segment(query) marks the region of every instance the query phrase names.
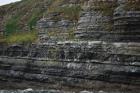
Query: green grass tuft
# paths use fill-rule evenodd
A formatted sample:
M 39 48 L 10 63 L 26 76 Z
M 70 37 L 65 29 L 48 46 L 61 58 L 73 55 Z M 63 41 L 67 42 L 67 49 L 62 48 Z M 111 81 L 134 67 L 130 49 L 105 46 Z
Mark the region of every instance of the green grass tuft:
M 21 43 L 31 43 L 36 41 L 37 39 L 37 32 L 33 31 L 31 32 L 26 32 L 22 33 L 24 32 L 20 33 L 15 33 L 7 37 L 6 36 L 6 41 L 8 44 Z

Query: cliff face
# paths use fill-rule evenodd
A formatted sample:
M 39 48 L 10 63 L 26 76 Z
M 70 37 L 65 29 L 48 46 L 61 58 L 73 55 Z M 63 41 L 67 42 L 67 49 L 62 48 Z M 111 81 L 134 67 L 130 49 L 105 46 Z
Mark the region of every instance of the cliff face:
M 126 90 L 138 90 L 137 88 L 140 84 L 140 51 L 139 34 L 140 16 L 138 8 L 132 7 L 129 10 L 127 6 L 130 2 L 126 2 L 111 0 L 88 0 L 90 1 L 74 0 L 69 1 L 63 0 L 55 0 L 47 9 L 49 14 L 45 15 L 37 21 L 36 28 L 38 31 L 38 42 L 34 44 L 30 45 L 20 45 L 4 46 L 0 46 L 0 63 L 1 61 L 0 70 L 1 80 L 6 82 L 8 78 L 12 79 L 16 82 L 23 81 L 19 79 L 22 79 L 28 81 L 40 82 L 44 82 L 46 84 L 50 84 L 51 88 L 74 87 L 81 89 L 99 89 L 112 90 L 112 88 L 119 90 L 122 90 L 122 86 L 124 86 Z M 60 7 L 57 9 L 52 9 L 56 6 Z
M 44 17 L 48 17 L 49 14 L 52 18 L 51 14 L 55 16 L 51 19 L 53 19 L 53 18 L 58 20 L 62 19 L 62 14 L 61 16 L 57 16 L 57 14 L 60 15 L 60 10 L 62 10 L 62 8 L 60 7 L 64 6 L 66 8 L 67 5 L 74 4 L 79 4 L 82 2 L 79 0 L 80 1 L 60 0 L 39 0 L 41 1 L 35 0 L 31 0 L 33 1 L 27 0 L 21 0 L 23 1 L 19 2 L 3 6 L 0 7 L 0 17 L 2 21 L 0 21 L 0 24 L 4 25 L 0 28 L 0 31 L 4 31 L 1 29 L 4 29 L 5 34 L 8 35 L 12 34 L 16 32 L 20 32 L 31 31 L 35 29 L 36 23 L 40 18 Z M 71 20 L 75 19 L 72 17 L 76 15 L 72 15 L 71 17 L 66 17 L 67 15 L 64 17 Z
M 113 22 L 111 21 L 113 17 L 113 13 L 114 9 L 117 5 L 117 2 L 115 0 L 105 1 L 106 2 L 95 0 L 96 1 L 92 0 L 89 0 L 86 4 L 85 2 L 84 12 L 83 10 L 80 18 L 78 22 L 78 25 L 76 33 L 75 33 L 77 38 L 80 38 L 84 40 L 99 40 L 104 37 L 104 34 L 109 32 L 113 30 Z

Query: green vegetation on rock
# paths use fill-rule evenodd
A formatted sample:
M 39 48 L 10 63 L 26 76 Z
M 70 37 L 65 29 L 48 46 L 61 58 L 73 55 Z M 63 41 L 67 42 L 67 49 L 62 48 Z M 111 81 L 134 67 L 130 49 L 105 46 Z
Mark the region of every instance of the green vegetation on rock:
M 36 31 L 31 31 L 33 32 L 24 32 L 18 33 L 20 32 L 9 35 L 11 36 L 6 37 L 6 40 L 5 40 L 8 44 L 21 43 L 32 43 L 36 41 L 37 39 L 37 35 Z
M 14 16 L 16 17 L 12 17 L 9 21 L 6 22 L 5 31 L 5 35 L 9 35 L 18 31 L 19 27 L 18 29 L 18 23 L 17 25 L 19 18 L 18 16 Z
M 4 34 L 7 39 L 6 40 L 11 43 L 12 42 L 27 41 L 20 37 L 24 40 L 18 39 L 20 40 L 15 40 L 17 39 L 21 36 L 20 33 L 24 34 L 23 36 L 26 36 L 25 33 L 29 34 L 31 31 L 36 29 L 36 24 L 38 20 L 42 18 L 42 17 L 51 14 L 49 13 L 60 12 L 61 14 L 61 16 L 54 18 L 59 20 L 63 18 L 74 21 L 78 21 L 79 16 L 81 9 L 81 7 L 79 3 L 81 3 L 81 0 L 80 0 L 74 4 L 72 5 L 69 4 L 69 0 L 22 0 L 22 1 L 14 3 L 7 5 L 1 6 L 0 9 L 0 17 L 3 17 L 1 22 L 0 23 L 1 24 L 4 26 L 0 27 L 0 30 L 4 29 Z M 12 38 L 11 40 L 8 38 Z

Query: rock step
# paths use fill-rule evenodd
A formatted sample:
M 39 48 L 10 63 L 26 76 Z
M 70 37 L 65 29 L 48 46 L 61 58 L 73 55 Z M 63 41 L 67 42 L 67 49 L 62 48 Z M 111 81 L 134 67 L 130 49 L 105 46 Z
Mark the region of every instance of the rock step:
M 53 74 L 41 74 L 29 73 L 25 73 L 20 71 L 6 70 L 0 70 L 0 75 L 3 76 L 13 78 L 18 78 L 22 79 L 27 80 L 37 81 L 46 83 L 50 82 L 51 83 L 61 82 L 69 84 L 70 82 L 72 83 L 73 81 L 73 85 L 76 84 L 78 85 L 78 83 L 82 83 L 81 80 L 87 81 L 91 81 L 92 83 L 92 80 L 102 81 L 115 83 L 128 84 L 140 85 L 140 79 L 135 77 L 131 77 L 119 75 L 108 75 L 98 74 L 93 76 L 89 76 L 85 75 L 87 76 L 75 74 L 68 76 L 69 75 L 65 75 L 61 76 L 63 75 Z M 77 82 L 74 81 L 76 80 Z
M 100 64 L 102 63 L 61 63 L 57 62 L 59 63 L 49 64 L 51 63 L 46 63 L 46 65 L 39 66 L 35 64 L 25 65 L 17 65 L 11 64 L 13 65 L 9 64 L 1 64 L 0 67 L 2 69 L 14 70 L 25 71 L 23 70 L 27 71 L 26 70 L 28 71 L 28 69 L 34 72 L 37 70 L 38 72 L 38 70 L 41 71 L 46 71 L 48 69 L 52 69 L 50 68 L 54 69 L 67 70 L 73 71 L 78 70 L 76 71 L 80 70 L 78 71 L 85 70 L 87 70 L 87 73 L 97 73 L 93 71 L 101 72 L 100 71 L 104 72 L 109 70 L 110 71 L 118 72 L 120 71 L 124 72 L 137 73 L 139 71 L 140 67 L 140 66 L 136 65 L 127 65 L 121 64 L 123 65 L 119 64 L 121 65 L 114 64 L 104 63 Z M 99 68 L 102 67 L 102 69 Z M 55 64 L 60 64 L 58 65 Z M 82 71 L 84 72 L 86 71 Z
M 47 65 L 47 63 L 50 64 L 55 64 L 59 65 L 60 63 L 65 64 L 73 63 L 76 64 L 82 64 L 80 63 L 87 64 L 98 64 L 111 65 L 122 66 L 120 65 L 124 66 L 122 65 L 127 66 L 138 66 L 138 67 L 140 66 L 139 57 L 140 56 L 137 56 L 133 57 L 132 55 L 128 55 L 124 56 L 120 54 L 118 55 L 114 54 L 116 55 L 110 55 L 102 59 L 93 59 L 89 60 L 81 59 L 60 59 L 56 60 L 41 58 L 37 59 L 39 58 L 30 58 L 32 59 L 24 58 L 8 58 L 10 60 L 7 60 L 7 58 L 8 57 L 0 58 L 0 63 L 2 64 L 17 65 L 26 65 L 31 64 L 37 66 L 35 65 L 39 65 L 39 66 L 43 64 L 43 65 Z M 126 59 L 123 59 L 124 58 Z
M 23 64 L 15 63 L 13 60 L 14 65 L 10 64 L 2 63 L 0 66 L 1 75 L 4 76 L 19 78 L 19 77 L 25 79 L 42 80 L 43 77 L 43 81 L 47 78 L 48 80 L 47 76 L 61 77 L 66 78 L 66 77 L 71 78 L 83 79 L 92 80 L 98 80 L 111 82 L 124 83 L 130 83 L 130 79 L 132 81 L 131 84 L 140 84 L 139 79 L 140 75 L 139 70 L 140 72 L 140 67 L 134 66 L 128 66 L 119 64 L 119 65 L 106 64 L 102 64 L 96 63 L 97 64 L 85 63 L 74 63 L 52 62 L 45 62 L 47 61 L 41 62 L 42 61 L 38 62 L 29 63 L 27 62 Z M 16 64 L 18 65 L 15 65 Z M 23 76 L 24 75 L 26 76 Z
M 84 39 L 82 40 L 87 39 L 91 40 L 90 39 L 92 40 L 99 41 L 101 40 L 102 41 L 106 41 L 119 42 L 127 42 L 125 41 L 129 42 L 127 41 L 132 42 L 139 42 L 140 40 L 140 32 L 136 32 L 135 34 L 135 32 L 131 33 L 130 31 L 130 33 L 128 32 L 122 33 L 124 32 L 120 33 L 122 32 L 118 33 L 120 32 L 113 33 L 107 32 L 109 33 L 105 32 L 100 31 L 102 32 L 98 31 L 99 32 L 94 31 L 96 32 L 92 31 L 94 32 L 86 31 L 88 32 L 80 32 L 76 33 L 76 37 L 79 38 Z

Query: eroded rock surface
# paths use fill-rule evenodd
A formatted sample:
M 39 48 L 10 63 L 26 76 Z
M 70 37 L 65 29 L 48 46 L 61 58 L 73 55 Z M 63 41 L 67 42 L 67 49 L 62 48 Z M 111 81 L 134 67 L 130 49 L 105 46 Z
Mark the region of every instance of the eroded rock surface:
M 24 45 L 16 45 L 4 47 L 0 45 L 0 74 L 1 78 L 0 80 L 4 81 L 8 81 L 8 77 L 12 79 L 19 82 L 23 80 L 29 81 L 40 82 L 47 84 L 53 84 L 52 88 L 56 88 L 62 86 L 75 87 L 81 89 L 97 89 L 97 90 L 101 88 L 106 89 L 109 87 L 120 90 L 124 85 L 126 90 L 133 90 L 137 89 L 139 91 L 138 87 L 140 86 L 140 54 L 139 31 L 139 27 L 140 19 L 139 11 L 126 11 L 120 2 L 120 6 L 116 7 L 112 15 L 104 15 L 103 11 L 99 8 L 98 4 L 91 9 L 91 5 L 95 5 L 95 2 L 91 0 L 88 3 L 88 7 L 84 7 L 84 9 L 81 13 L 80 19 L 79 19 L 76 32 L 75 33 L 76 41 L 73 40 L 69 41 L 60 41 L 53 37 L 48 37 L 47 32 L 52 30 L 55 28 L 65 31 L 74 24 L 69 20 L 61 20 L 57 21 L 49 19 L 41 19 L 38 23 L 38 27 L 40 30 L 39 36 L 40 38 L 40 43 L 26 46 Z M 113 29 L 112 26 L 110 31 L 107 26 L 107 29 L 105 24 L 110 24 L 109 20 L 113 20 Z M 108 4 L 112 3 L 112 1 L 102 1 Z M 98 8 L 99 10 L 94 11 Z

